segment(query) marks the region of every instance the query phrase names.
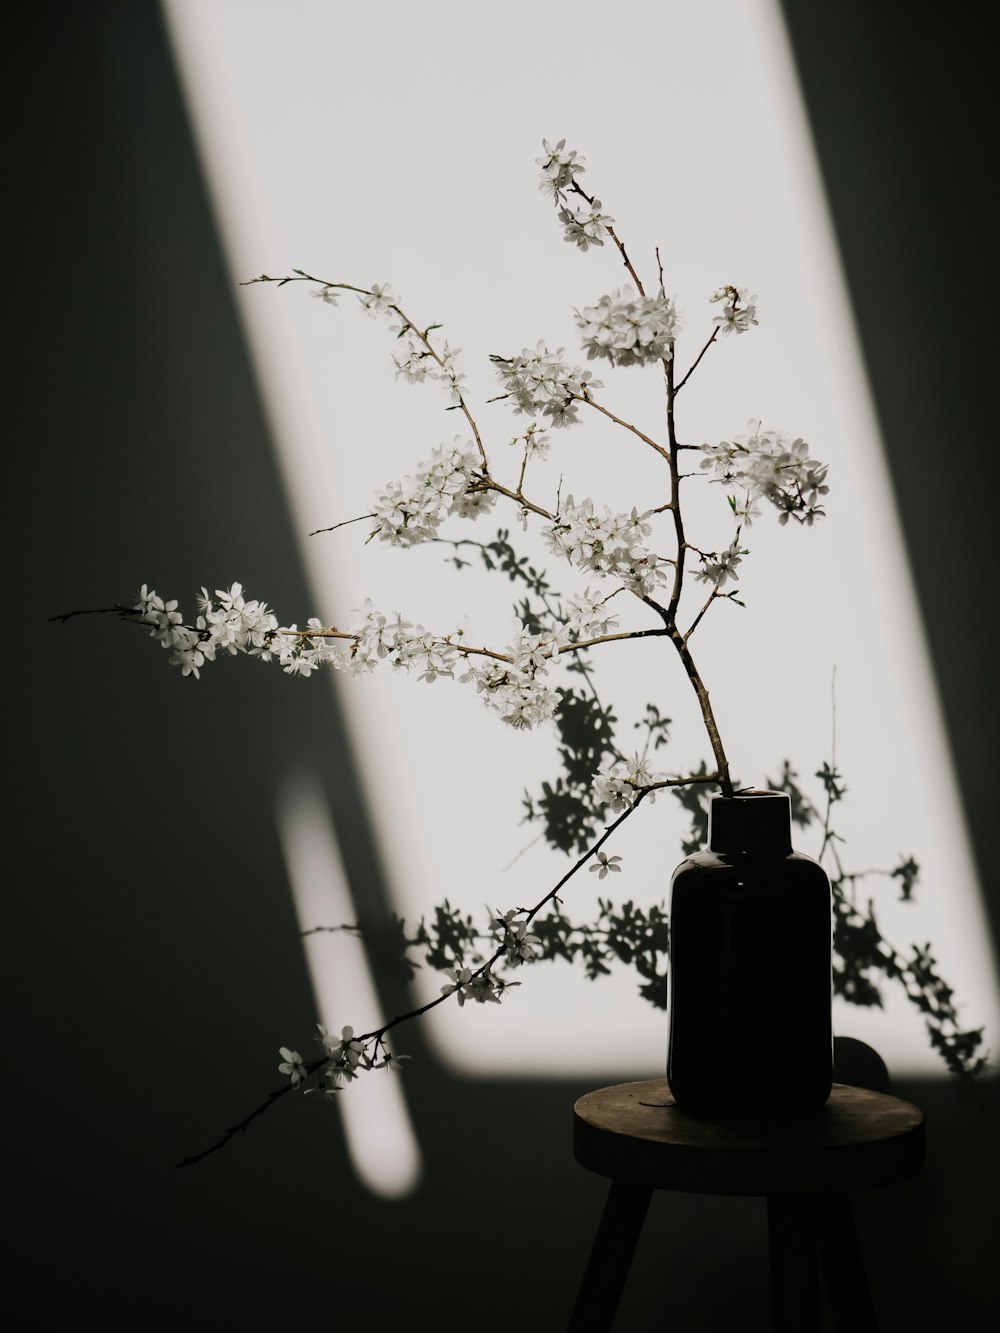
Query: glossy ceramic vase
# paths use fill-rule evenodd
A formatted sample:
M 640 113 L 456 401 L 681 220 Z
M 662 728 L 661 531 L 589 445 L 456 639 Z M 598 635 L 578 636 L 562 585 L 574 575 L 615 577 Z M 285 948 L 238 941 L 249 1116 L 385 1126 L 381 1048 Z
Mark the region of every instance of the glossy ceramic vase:
M 708 848 L 682 861 L 672 876 L 669 909 L 668 1085 L 678 1105 L 697 1114 L 729 1120 L 808 1116 L 821 1110 L 832 1089 L 832 902 L 829 878 L 816 860 L 792 850 L 790 801 L 787 794 L 763 790 L 711 798 Z

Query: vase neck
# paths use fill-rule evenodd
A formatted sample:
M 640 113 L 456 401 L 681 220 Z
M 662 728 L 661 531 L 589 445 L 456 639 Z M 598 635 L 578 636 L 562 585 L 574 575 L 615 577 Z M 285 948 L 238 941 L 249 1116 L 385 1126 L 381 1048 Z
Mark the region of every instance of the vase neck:
M 792 852 L 791 831 L 791 805 L 788 793 L 753 789 L 739 792 L 730 798 L 715 794 L 709 801 L 709 850 L 725 854 L 758 853 L 773 855 L 787 855 Z

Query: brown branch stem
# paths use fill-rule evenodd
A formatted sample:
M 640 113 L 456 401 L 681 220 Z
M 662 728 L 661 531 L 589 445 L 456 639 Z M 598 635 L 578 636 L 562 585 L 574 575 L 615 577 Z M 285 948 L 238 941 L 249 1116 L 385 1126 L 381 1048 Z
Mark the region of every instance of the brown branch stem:
M 664 459 L 669 458 L 669 451 L 635 426 L 621 418 L 590 397 L 581 395 L 570 395 L 577 401 L 584 402 L 597 410 L 616 424 L 631 432 L 657 452 Z M 662 506 L 663 510 L 669 508 L 669 504 Z
M 308 533 L 309 536 L 319 535 L 331 532 L 346 526 L 369 519 L 376 518 L 375 513 L 361 515 L 348 520 L 344 520 L 329 527 L 314 530 Z
M 116 614 L 124 618 L 137 617 L 139 613 L 133 608 L 119 605 L 109 607 L 97 608 L 81 608 L 49 617 L 49 622 L 66 622 L 70 619 L 78 616 L 100 614 Z
M 554 521 L 556 516 L 540 506 L 527 499 L 519 489 L 515 491 L 508 488 L 497 482 L 490 476 L 486 474 L 481 484 L 482 488 L 492 490 L 517 503 L 520 507 L 536 514 L 550 521 Z
M 680 500 L 680 480 L 674 411 L 675 393 L 673 378 L 674 364 L 672 358 L 664 362 L 664 374 L 667 403 L 666 407 L 668 432 L 672 507 L 677 554 L 670 600 L 666 609 L 665 623 L 682 665 L 696 694 L 704 723 L 716 762 L 717 778 L 724 796 L 731 797 L 733 792 L 728 763 L 709 694 L 688 646 L 687 638 L 677 627 L 677 616 L 683 584 L 688 546 L 686 539 Z
M 607 229 L 608 234 L 614 242 L 619 251 L 624 265 L 635 283 L 640 297 L 645 295 L 644 287 L 628 256 L 624 245 L 612 226 L 608 224 Z M 588 195 L 586 191 L 574 180 L 571 187 L 574 193 L 580 196 L 593 208 L 594 196 Z
M 682 389 L 691 376 L 698 365 L 717 338 L 720 329 L 717 326 L 694 362 L 680 381 L 674 388 L 673 392 L 676 394 Z

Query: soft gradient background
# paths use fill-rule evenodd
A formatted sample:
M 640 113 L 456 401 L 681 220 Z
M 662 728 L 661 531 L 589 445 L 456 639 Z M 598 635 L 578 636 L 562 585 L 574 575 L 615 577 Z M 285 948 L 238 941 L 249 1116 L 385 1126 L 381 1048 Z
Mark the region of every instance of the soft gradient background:
M 238 1327 L 314 1311 L 358 1329 L 485 1318 L 511 1308 L 516 1328 L 558 1329 L 570 1306 L 605 1190 L 570 1159 L 570 1106 L 587 1087 L 629 1076 L 615 1057 L 550 1078 L 460 1074 L 445 1035 L 407 1034 L 406 1108 L 423 1163 L 417 1190 L 394 1203 L 372 1195 L 352 1169 L 337 1114 L 288 1099 L 224 1152 L 185 1172 L 172 1163 L 209 1143 L 275 1083 L 272 1051 L 307 1031 L 315 1011 L 276 813 L 285 776 L 308 771 L 335 816 L 347 881 L 365 884 L 372 919 L 388 909 L 399 862 L 353 776 L 353 730 L 333 692 L 228 663 L 192 688 L 109 616 L 50 626 L 45 617 L 73 606 L 106 606 L 146 577 L 173 595 L 237 577 L 301 621 L 319 590 L 299 551 L 301 496 L 292 510 L 248 350 L 246 301 L 221 250 L 159 11 L 149 4 L 36 5 L 17 25 L 15 205 L 14 402 L 25 407 L 12 439 L 14 623 L 24 626 L 24 661 L 10 654 L 15 928 L 8 946 L 11 1187 L 16 1279 L 32 1296 L 37 1327 L 88 1315 L 114 1327 Z M 988 240 L 980 156 L 987 130 L 977 32 L 933 25 L 931 7 L 912 7 L 903 29 L 859 6 L 792 11 L 790 24 L 934 670 L 969 838 L 953 876 L 982 885 L 986 910 L 970 960 L 995 954 L 996 879 L 989 860 L 995 696 L 987 652 L 990 491 L 973 477 L 991 415 L 980 343 Z M 859 1222 L 886 1328 L 977 1327 L 985 1318 L 987 1233 L 976 1215 L 996 1191 L 995 1084 L 971 1089 L 893 1068 L 895 1090 L 928 1112 L 929 1167 L 908 1186 L 858 1199 Z M 335 151 L 372 172 L 383 199 L 429 199 L 425 163 L 437 159 L 442 215 L 402 229 L 413 251 L 358 277 L 392 282 L 423 305 L 451 283 L 448 317 L 458 325 L 486 285 L 508 291 L 522 259 L 484 242 L 480 268 L 455 276 L 446 263 L 419 265 L 419 248 L 477 209 L 486 176 L 463 202 L 453 159 L 420 122 L 380 120 L 396 69 L 410 60 L 403 13 L 391 5 L 341 13 L 354 42 L 312 51 L 308 24 L 251 70 L 265 108 L 272 62 L 337 79 L 342 66 L 368 64 L 371 104 L 350 106 L 327 130 Z M 753 1202 L 660 1197 L 651 1212 L 622 1310 L 621 1327 L 767 1327 L 764 1214 Z M 555 53 L 523 87 L 492 50 L 517 17 L 472 21 L 485 53 L 448 67 L 431 41 L 422 77 L 456 82 L 454 134 L 508 154 L 490 228 L 516 208 L 566 286 L 498 331 L 527 342 L 612 283 L 562 242 L 534 184 L 535 116 L 567 104 Z M 626 89 L 678 172 L 685 126 L 724 127 L 759 69 L 722 67 L 700 100 L 677 105 L 656 78 L 659 35 L 666 74 L 684 30 L 596 25 L 608 87 Z M 592 105 L 592 125 L 536 127 L 578 142 L 615 216 L 650 217 L 625 157 L 609 165 L 615 118 L 590 86 L 573 84 L 575 106 Z M 330 367 L 345 353 L 337 330 L 352 327 L 359 367 L 385 346 L 362 316 L 254 288 L 274 321 L 320 319 Z M 717 203 L 742 168 L 736 153 L 709 175 L 695 221 L 720 227 L 761 204 L 751 187 Z M 770 387 L 783 423 L 819 440 L 837 388 L 815 405 L 781 365 Z M 308 167 L 318 195 L 331 166 L 322 153 L 301 164 L 292 138 L 262 145 L 260 173 L 273 172 L 275 208 Z M 283 254 L 245 257 L 251 270 L 312 261 L 301 248 L 339 250 L 358 233 L 335 216 L 328 235 L 288 235 Z M 770 275 L 747 274 L 778 322 L 803 320 L 802 340 L 830 316 L 801 291 L 782 313 Z M 857 754 L 848 776 L 860 790 L 879 772 L 874 804 L 914 785 L 906 764 L 868 769 Z M 921 850 L 924 807 L 909 836 L 884 823 L 889 852 Z M 390 976 L 378 976 L 379 1004 L 393 1011 L 409 997 Z M 942 746 L 932 718 L 908 718 L 935 761 Z M 469 89 L 476 72 L 492 114 L 479 132 Z M 557 40 L 573 15 L 557 5 L 541 9 Z M 962 989 L 964 952 L 958 940 L 945 973 Z M 519 110 L 508 141 L 494 116 L 510 100 Z M 634 1077 L 657 1072 L 661 1053 L 646 1048 Z M 696 226 L 670 198 L 659 216 Z M 398 386 L 408 406 L 433 395 Z M 815 695 L 826 706 L 826 669 Z

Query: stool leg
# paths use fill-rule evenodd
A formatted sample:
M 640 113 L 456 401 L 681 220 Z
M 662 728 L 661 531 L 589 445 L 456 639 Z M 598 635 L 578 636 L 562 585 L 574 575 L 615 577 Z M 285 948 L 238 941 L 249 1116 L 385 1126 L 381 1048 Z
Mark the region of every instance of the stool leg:
M 610 1333 L 652 1193 L 650 1188 L 615 1179 L 611 1185 L 569 1323 L 567 1333 Z
M 838 1333 L 877 1333 L 877 1322 L 854 1220 L 849 1195 L 843 1193 L 825 1196 L 816 1201 L 816 1235 L 830 1306 Z
M 767 1196 L 767 1207 L 772 1296 L 775 1333 L 820 1333 L 818 1262 L 816 1243 L 808 1206 L 803 1199 L 795 1196 Z

